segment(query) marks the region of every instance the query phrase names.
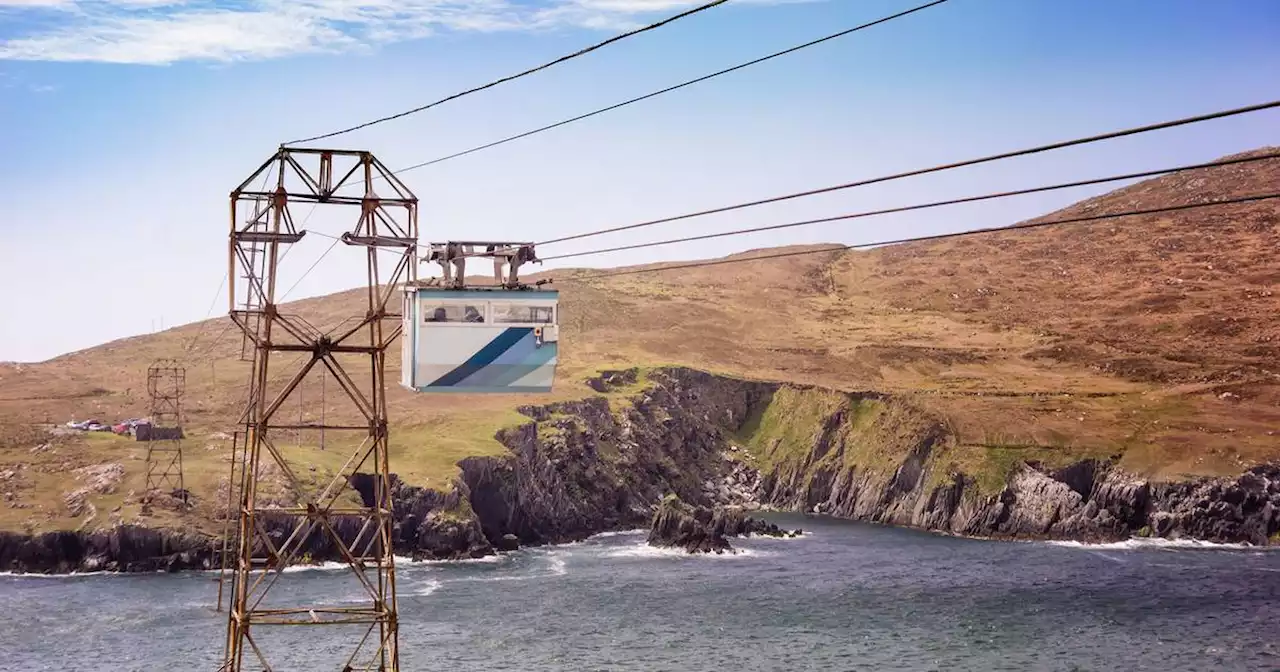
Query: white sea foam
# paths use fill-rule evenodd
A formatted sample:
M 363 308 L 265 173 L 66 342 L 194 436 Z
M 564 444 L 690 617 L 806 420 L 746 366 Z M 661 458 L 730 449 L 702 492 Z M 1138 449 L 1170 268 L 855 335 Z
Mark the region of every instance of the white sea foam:
M 1218 543 L 1193 539 L 1135 538 L 1122 541 L 1102 543 L 1088 543 L 1076 541 L 1049 541 L 1045 543 L 1056 546 L 1094 550 L 1189 550 L 1193 549 L 1202 550 L 1264 550 L 1259 547 L 1243 543 Z
M 744 548 L 736 548 L 721 554 L 713 553 L 688 553 L 685 549 L 668 547 L 655 547 L 643 543 L 623 547 L 608 549 L 601 555 L 608 558 L 681 558 L 693 560 L 709 559 L 714 560 L 725 560 L 767 556 L 772 554 L 760 550 Z
M 397 563 L 409 566 L 422 565 L 437 566 L 456 565 L 479 564 L 494 564 L 508 561 L 511 558 L 505 554 L 495 554 L 478 558 L 468 558 L 452 560 L 413 560 L 410 558 L 401 558 L 397 557 Z
M 48 579 L 59 579 L 104 576 L 127 575 L 123 573 L 103 571 L 60 573 L 27 573 L 19 572 L 5 571 L 0 573 L 0 578 L 7 577 L 17 578 Z
M 473 575 L 447 579 L 451 582 L 493 582 L 533 580 L 565 575 L 569 572 L 565 558 L 570 554 L 557 550 L 550 551 L 535 551 L 534 557 L 545 559 L 547 563 L 525 569 L 486 573 L 482 575 Z
M 606 538 L 645 535 L 649 531 L 645 529 L 631 529 L 633 530 L 609 531 L 596 534 L 591 538 L 597 538 L 601 539 Z
M 583 540 L 556 543 L 541 547 L 530 547 L 534 549 L 543 548 L 569 549 L 578 548 L 589 545 L 593 545 L 595 542 L 595 538 L 594 537 Z
M 437 580 L 429 580 L 421 583 L 412 585 L 412 594 L 418 596 L 428 596 L 432 594 L 442 587 L 442 582 Z
M 285 573 L 292 573 L 318 571 L 333 571 L 349 569 L 350 565 L 340 562 L 329 561 L 315 564 L 303 564 L 293 565 L 286 567 L 282 570 Z
M 754 534 L 748 537 L 742 537 L 751 541 L 796 541 L 811 536 L 811 533 L 807 532 L 800 532 L 802 533 L 796 536 L 788 536 L 778 537 L 766 535 Z

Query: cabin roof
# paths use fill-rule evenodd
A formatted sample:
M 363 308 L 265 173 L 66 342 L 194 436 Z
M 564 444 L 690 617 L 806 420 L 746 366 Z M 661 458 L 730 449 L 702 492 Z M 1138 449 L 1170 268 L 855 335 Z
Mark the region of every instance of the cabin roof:
M 418 298 L 459 299 L 505 300 L 558 300 L 558 290 L 509 290 L 501 288 L 485 288 L 451 289 L 429 288 L 412 288 Z

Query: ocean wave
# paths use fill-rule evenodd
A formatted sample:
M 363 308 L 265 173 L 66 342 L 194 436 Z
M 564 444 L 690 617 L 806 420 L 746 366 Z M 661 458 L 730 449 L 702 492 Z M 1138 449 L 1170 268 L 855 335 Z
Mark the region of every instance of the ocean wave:
M 126 576 L 131 575 L 125 573 L 105 571 L 78 572 L 64 573 L 47 573 L 2 571 L 0 574 L 0 578 L 43 579 L 60 579 L 105 576 Z
M 812 533 L 806 532 L 802 532 L 796 536 L 790 536 L 776 537 L 768 535 L 754 534 L 743 539 L 751 541 L 796 541 L 811 536 Z
M 284 573 L 293 573 L 317 571 L 334 571 L 347 569 L 351 566 L 343 562 L 327 561 L 323 563 L 290 565 L 280 570 Z
M 532 580 L 563 576 L 568 573 L 566 558 L 569 554 L 565 552 L 552 550 L 536 552 L 533 556 L 547 561 L 536 566 L 518 569 L 491 570 L 481 575 L 472 575 L 448 578 L 447 582 L 457 582 L 476 583 Z
M 648 529 L 638 528 L 637 529 L 603 532 L 593 535 L 593 538 L 608 538 L 644 535 L 648 533 Z
M 690 553 L 681 548 L 649 546 L 646 542 L 640 544 L 610 549 L 602 553 L 602 557 L 613 558 L 657 558 L 664 557 L 675 558 L 720 560 L 739 559 L 768 556 L 772 553 L 748 548 L 736 548 L 723 554 L 709 553 Z
M 442 587 L 443 583 L 438 580 L 430 580 L 417 584 L 411 586 L 411 593 L 416 596 L 428 596 L 432 594 Z
M 1055 546 L 1093 550 L 1237 550 L 1264 551 L 1268 549 L 1245 543 L 1220 543 L 1194 539 L 1143 538 L 1135 537 L 1125 540 L 1116 542 L 1090 543 L 1075 541 L 1061 541 L 1057 540 L 1044 542 Z
M 449 559 L 441 560 L 414 560 L 410 558 L 403 558 L 396 557 L 397 565 L 414 566 L 424 565 L 433 566 L 445 566 L 479 564 L 494 564 L 509 561 L 510 555 L 499 553 L 478 558 Z

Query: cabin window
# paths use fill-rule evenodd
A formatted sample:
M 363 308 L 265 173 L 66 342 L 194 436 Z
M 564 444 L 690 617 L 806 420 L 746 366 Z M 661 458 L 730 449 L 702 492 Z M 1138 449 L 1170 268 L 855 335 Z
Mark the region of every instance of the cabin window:
M 493 323 L 515 323 L 552 324 L 554 320 L 554 306 L 540 306 L 534 305 L 495 302 L 491 304 L 492 309 Z
M 439 304 L 423 303 L 421 309 L 423 323 L 484 323 L 484 304 L 473 304 L 457 303 Z

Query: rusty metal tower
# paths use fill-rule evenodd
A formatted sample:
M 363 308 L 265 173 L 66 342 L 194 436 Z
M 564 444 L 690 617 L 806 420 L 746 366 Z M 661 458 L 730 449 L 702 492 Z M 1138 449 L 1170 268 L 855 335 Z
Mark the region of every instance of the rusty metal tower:
M 150 400 L 146 442 L 147 446 L 145 490 L 148 500 L 159 492 L 166 492 L 186 503 L 187 497 L 183 477 L 182 448 L 182 397 L 185 390 L 185 369 L 172 359 L 161 359 L 152 364 L 147 370 L 147 388 Z
M 401 332 L 399 284 L 416 280 L 417 198 L 370 152 L 283 147 L 231 192 L 231 228 L 229 245 L 230 315 L 252 345 L 252 369 L 242 437 L 234 563 L 223 670 L 273 670 L 274 652 L 262 644 L 284 625 L 342 625 L 353 634 L 350 655 L 336 669 L 399 672 L 399 663 L 388 446 L 385 364 L 387 348 Z M 299 203 L 349 208 L 355 223 L 336 240 L 364 251 L 366 269 L 364 302 L 357 314 L 325 333 L 299 316 L 281 313 L 277 304 L 277 272 L 283 253 L 307 234 L 296 226 L 289 206 Z M 338 604 L 277 586 L 298 575 L 282 571 L 314 549 L 338 557 L 348 566 L 357 597 Z M 331 377 L 352 409 L 351 420 L 333 416 L 290 420 L 282 409 L 309 373 L 319 368 Z M 353 448 L 340 468 L 317 479 L 313 464 L 302 464 L 320 453 L 284 441 L 298 431 L 328 432 L 330 449 L 322 455 L 333 458 L 335 434 L 346 433 Z M 277 390 L 268 374 L 283 364 L 281 354 L 299 359 L 300 365 Z M 313 639 L 297 639 L 288 640 L 292 664 L 314 652 Z M 282 481 L 291 493 L 287 498 L 263 493 Z M 272 183 L 254 192 L 251 183 L 273 171 Z M 273 589 L 285 602 L 277 606 L 266 594 Z

